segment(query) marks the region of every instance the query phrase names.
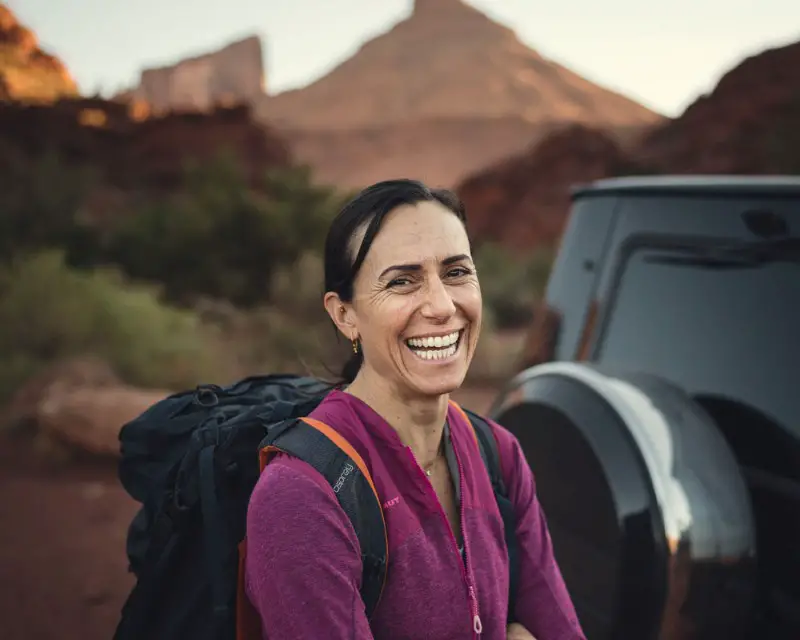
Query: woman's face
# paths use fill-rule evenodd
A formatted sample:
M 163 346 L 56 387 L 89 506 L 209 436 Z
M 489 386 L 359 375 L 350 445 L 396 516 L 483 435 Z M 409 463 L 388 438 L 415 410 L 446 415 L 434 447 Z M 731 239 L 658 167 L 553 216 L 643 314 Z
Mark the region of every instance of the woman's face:
M 386 217 L 354 282 L 354 299 L 345 312 L 355 335 L 359 335 L 364 353 L 364 365 L 403 395 L 432 396 L 448 393 L 459 387 L 463 381 L 477 345 L 482 317 L 482 298 L 465 228 L 456 215 L 438 203 L 425 201 L 412 206 L 401 206 Z M 355 239 L 357 249 L 363 237 L 363 230 Z

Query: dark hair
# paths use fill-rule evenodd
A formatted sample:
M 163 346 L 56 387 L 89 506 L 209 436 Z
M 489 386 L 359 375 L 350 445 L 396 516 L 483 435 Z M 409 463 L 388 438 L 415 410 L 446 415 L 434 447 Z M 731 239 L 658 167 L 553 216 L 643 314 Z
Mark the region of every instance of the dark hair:
M 353 283 L 386 216 L 399 206 L 416 204 L 425 201 L 437 202 L 455 214 L 466 227 L 466 214 L 463 204 L 453 192 L 445 189 L 432 189 L 417 180 L 400 179 L 379 182 L 364 189 L 345 205 L 333 220 L 329 228 L 325 244 L 324 266 L 325 274 L 325 292 L 336 292 L 344 303 L 353 299 Z M 359 348 L 344 365 L 341 375 L 345 382 L 352 382 L 359 370 L 363 361 L 363 351 Z M 352 255 L 352 239 L 366 224 L 366 232 L 355 256 Z

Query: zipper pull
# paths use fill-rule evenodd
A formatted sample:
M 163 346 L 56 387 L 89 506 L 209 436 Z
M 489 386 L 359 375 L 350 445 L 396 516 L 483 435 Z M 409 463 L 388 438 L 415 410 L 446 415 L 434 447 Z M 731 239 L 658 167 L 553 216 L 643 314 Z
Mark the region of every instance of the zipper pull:
M 469 593 L 473 610 L 473 629 L 475 634 L 480 635 L 482 634 L 482 623 L 479 614 L 478 604 L 474 589 L 474 587 L 470 585 L 469 588 Z

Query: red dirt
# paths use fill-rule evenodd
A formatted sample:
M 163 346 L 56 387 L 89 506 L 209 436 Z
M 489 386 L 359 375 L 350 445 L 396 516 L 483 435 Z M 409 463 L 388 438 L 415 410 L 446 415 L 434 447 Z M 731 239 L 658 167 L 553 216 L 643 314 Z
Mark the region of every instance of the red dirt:
M 64 638 L 87 640 L 108 640 L 113 634 L 121 606 L 132 585 L 132 577 L 128 573 L 124 546 L 126 529 L 137 507 L 117 483 L 115 468 L 109 464 L 89 463 L 48 466 L 36 455 L 30 442 L 4 439 L 0 443 L 0 573 L 0 636 L 7 640 L 52 640 Z
M 110 640 L 117 624 L 120 609 L 134 582 L 128 571 L 124 545 L 128 525 L 138 507 L 119 486 L 114 463 L 90 461 L 48 464 L 29 441 L 4 437 L 0 441 L 0 583 L 0 636 L 5 640 Z M 487 389 L 465 389 L 456 394 L 457 400 L 478 411 L 486 411 L 495 392 Z

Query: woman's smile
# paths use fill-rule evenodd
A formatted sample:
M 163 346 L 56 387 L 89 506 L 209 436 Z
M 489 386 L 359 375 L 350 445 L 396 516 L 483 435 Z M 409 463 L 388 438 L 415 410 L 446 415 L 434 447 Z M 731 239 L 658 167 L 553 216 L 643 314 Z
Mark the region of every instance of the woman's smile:
M 461 329 L 447 333 L 431 334 L 424 336 L 416 337 L 405 340 L 406 347 L 422 362 L 426 364 L 444 365 L 452 363 L 460 356 L 462 336 L 465 330 Z

